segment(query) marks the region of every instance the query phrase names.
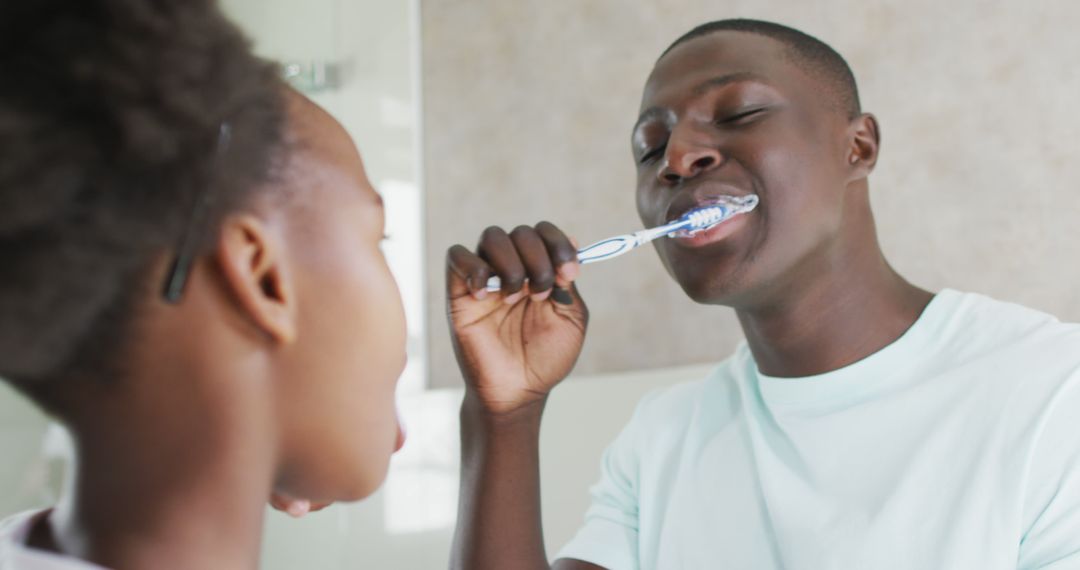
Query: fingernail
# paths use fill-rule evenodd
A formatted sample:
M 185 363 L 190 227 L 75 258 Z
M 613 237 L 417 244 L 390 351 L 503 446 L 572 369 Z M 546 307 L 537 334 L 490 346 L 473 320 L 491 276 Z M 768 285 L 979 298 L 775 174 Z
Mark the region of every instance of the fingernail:
M 527 295 L 527 291 L 523 289 L 504 298 L 504 303 L 511 305 L 515 304 L 522 299 Z
M 573 297 L 568 290 L 557 287 L 551 291 L 551 298 L 558 303 L 564 305 L 569 305 L 573 304 Z
M 534 302 L 541 302 L 548 298 L 551 294 L 553 290 L 547 290 L 540 293 L 530 295 L 530 299 Z
M 568 281 L 572 281 L 575 280 L 579 273 L 579 265 L 575 263 L 566 263 L 559 268 L 559 272 L 562 278 Z
M 482 300 L 486 298 L 488 294 L 487 290 L 483 288 L 474 291 L 472 295 L 477 301 Z

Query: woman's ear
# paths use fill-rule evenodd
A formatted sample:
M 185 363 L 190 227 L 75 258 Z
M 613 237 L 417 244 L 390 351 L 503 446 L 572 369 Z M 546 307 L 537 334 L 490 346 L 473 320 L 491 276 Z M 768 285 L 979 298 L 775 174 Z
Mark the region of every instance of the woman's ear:
M 295 339 L 297 331 L 296 297 L 279 236 L 274 229 L 255 216 L 244 214 L 229 216 L 222 224 L 215 257 L 224 277 L 225 286 L 238 303 L 240 311 L 254 324 L 271 338 L 280 343 L 291 343 Z
M 872 114 L 864 113 L 852 120 L 849 126 L 848 134 L 847 157 L 850 173 L 849 182 L 866 178 L 875 167 L 880 147 L 880 132 L 878 122 Z

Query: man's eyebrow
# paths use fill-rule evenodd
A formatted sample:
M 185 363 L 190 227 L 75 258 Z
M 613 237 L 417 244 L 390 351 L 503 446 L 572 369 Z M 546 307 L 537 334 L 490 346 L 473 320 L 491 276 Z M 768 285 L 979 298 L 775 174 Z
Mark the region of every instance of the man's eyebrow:
M 737 72 L 716 77 L 711 78 L 700 83 L 692 89 L 693 96 L 700 96 L 711 90 L 716 89 L 734 83 L 744 81 L 764 81 L 760 75 L 750 72 Z
M 736 72 L 710 78 L 696 85 L 691 90 L 692 97 L 698 97 L 706 93 L 711 90 L 720 88 L 733 83 L 744 81 L 764 81 L 763 77 L 757 74 L 750 72 Z M 668 111 L 661 107 L 654 106 L 643 111 L 636 122 L 633 130 L 636 131 L 641 124 L 650 119 L 665 115 Z
M 642 112 L 633 127 L 632 132 L 636 132 L 641 125 L 648 120 L 656 118 L 660 118 L 667 114 L 667 111 L 663 108 L 656 106 L 649 108 Z

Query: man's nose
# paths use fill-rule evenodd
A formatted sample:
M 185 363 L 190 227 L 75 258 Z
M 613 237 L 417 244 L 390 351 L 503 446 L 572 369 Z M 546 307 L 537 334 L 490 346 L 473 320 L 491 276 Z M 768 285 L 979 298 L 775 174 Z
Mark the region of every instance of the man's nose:
M 665 161 L 662 167 L 658 172 L 658 177 L 661 183 L 674 185 L 684 180 L 693 178 L 717 167 L 723 162 L 724 158 L 714 141 L 700 133 L 686 132 L 690 129 L 676 129 L 669 139 L 665 155 Z

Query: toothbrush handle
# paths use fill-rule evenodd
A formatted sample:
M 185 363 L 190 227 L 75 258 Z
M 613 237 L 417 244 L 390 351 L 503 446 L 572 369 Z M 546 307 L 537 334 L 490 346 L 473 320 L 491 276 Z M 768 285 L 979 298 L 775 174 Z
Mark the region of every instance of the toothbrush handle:
M 644 230 L 630 234 L 617 236 L 600 241 L 578 250 L 578 261 L 581 265 L 607 260 L 624 254 L 637 247 L 676 230 L 674 223 L 662 227 L 649 230 Z M 497 276 L 492 276 L 487 282 L 486 289 L 493 292 L 501 289 L 501 279 Z
M 627 238 L 631 236 L 616 236 L 591 245 L 577 251 L 578 262 L 582 265 L 612 258 L 632 249 L 634 246 Z M 501 290 L 501 279 L 497 276 L 491 276 L 487 282 L 486 289 L 492 292 Z

